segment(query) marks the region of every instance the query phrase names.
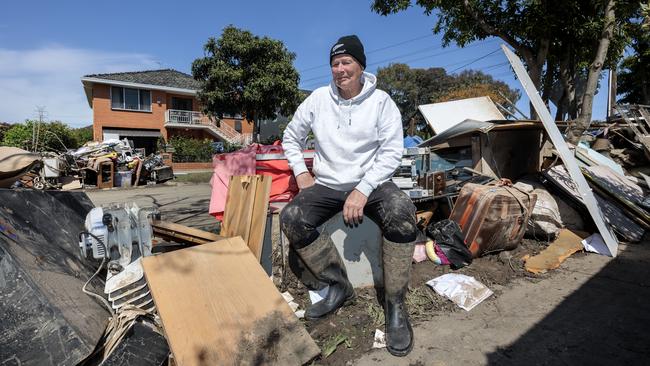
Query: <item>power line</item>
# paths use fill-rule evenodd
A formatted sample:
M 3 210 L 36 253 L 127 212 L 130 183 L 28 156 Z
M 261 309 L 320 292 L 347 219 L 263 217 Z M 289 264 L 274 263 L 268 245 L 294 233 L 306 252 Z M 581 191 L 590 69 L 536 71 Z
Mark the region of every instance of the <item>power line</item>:
M 374 53 L 399 46 L 412 42 L 433 36 L 433 34 L 428 34 L 426 35 L 420 36 L 418 37 L 403 41 L 393 44 L 365 52 L 366 54 L 370 54 Z M 316 66 L 307 68 L 302 70 L 299 70 L 299 74 L 304 72 L 309 71 L 320 68 L 325 66 L 329 66 L 329 64 L 323 64 Z
M 499 51 L 499 49 L 498 48 L 493 51 L 487 54 L 477 58 L 472 61 L 461 66 L 449 72 L 451 74 L 476 62 L 489 56 Z
M 442 56 L 472 48 L 483 45 L 488 43 L 494 42 L 498 40 L 492 40 L 482 43 L 477 43 L 463 48 L 459 48 L 426 56 L 413 59 L 400 60 L 403 62 L 413 62 L 421 60 L 435 57 Z M 304 83 L 308 81 L 313 81 L 305 84 L 301 87 L 309 89 L 311 87 L 322 83 L 321 79 L 322 80 L 330 78 L 331 74 L 324 75 L 303 80 L 300 82 Z M 385 62 L 397 60 L 401 59 L 402 57 L 410 55 L 415 53 L 408 53 L 406 54 L 397 56 L 392 58 L 379 61 L 368 64 L 368 66 L 385 63 Z M 474 63 L 479 60 L 473 58 L 471 59 L 467 59 L 457 62 L 443 66 L 441 67 L 444 68 L 465 62 L 470 61 L 468 64 Z M 496 52 L 492 52 L 486 56 L 481 56 L 481 58 L 486 58 L 490 56 Z

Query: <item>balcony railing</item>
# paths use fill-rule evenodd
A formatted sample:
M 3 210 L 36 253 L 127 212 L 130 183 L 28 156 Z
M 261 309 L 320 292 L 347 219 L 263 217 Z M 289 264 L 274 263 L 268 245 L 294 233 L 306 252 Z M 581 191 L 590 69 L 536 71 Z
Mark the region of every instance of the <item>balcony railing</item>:
M 238 143 L 246 146 L 252 142 L 252 134 L 242 134 L 236 131 L 235 129 L 223 122 L 219 126 L 202 113 L 193 111 L 189 111 L 169 109 L 165 113 L 165 123 L 182 124 L 203 125 L 208 127 L 230 142 L 233 143 Z
M 166 110 L 166 123 L 180 123 L 197 124 L 209 123 L 209 119 L 205 117 L 202 113 L 193 111 L 177 110 L 171 109 Z

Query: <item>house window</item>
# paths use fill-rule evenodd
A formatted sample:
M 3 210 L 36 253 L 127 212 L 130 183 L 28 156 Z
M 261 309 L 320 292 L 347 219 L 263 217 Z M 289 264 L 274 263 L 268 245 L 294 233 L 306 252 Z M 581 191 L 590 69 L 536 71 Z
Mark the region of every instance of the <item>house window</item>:
M 151 111 L 151 91 L 146 90 L 118 87 L 111 87 L 111 105 L 112 109 L 120 109 L 142 111 Z
M 235 120 L 235 130 L 240 133 L 242 133 L 242 121 L 240 120 Z
M 193 111 L 192 99 L 188 98 L 186 98 L 172 97 L 171 99 L 172 109 L 177 110 Z

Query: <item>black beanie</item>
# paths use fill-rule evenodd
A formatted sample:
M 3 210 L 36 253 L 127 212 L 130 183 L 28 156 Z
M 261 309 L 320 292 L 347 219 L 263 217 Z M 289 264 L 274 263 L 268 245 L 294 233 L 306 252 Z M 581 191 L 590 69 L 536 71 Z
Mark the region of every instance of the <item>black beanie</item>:
M 349 36 L 344 36 L 338 39 L 338 41 L 332 46 L 330 54 L 330 66 L 332 62 L 332 60 L 336 55 L 343 54 L 347 54 L 355 58 L 364 69 L 366 68 L 366 58 L 364 52 L 364 48 L 359 38 L 355 35 L 347 35 Z

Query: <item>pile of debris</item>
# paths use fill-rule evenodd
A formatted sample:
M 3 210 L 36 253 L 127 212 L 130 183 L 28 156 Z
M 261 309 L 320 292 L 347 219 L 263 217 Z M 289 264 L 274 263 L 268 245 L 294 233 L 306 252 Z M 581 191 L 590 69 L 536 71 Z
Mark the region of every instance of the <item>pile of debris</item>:
M 90 142 L 76 150 L 70 150 L 60 154 L 56 154 L 48 152 L 39 154 L 11 147 L 0 147 L 0 158 L 3 162 L 0 168 L 0 188 L 11 188 L 26 187 L 40 190 L 49 189 L 59 189 L 68 190 L 80 188 L 87 186 L 94 186 L 98 188 L 127 187 L 149 184 L 161 183 L 174 178 L 172 168 L 164 163 L 161 154 L 151 154 L 146 157 L 144 149 L 133 149 L 127 139 L 121 140 L 114 139 L 101 142 Z
M 320 364 L 340 364 L 354 357 L 337 358 L 337 347 L 365 351 L 385 346 L 381 331 L 384 314 L 378 302 L 383 285 L 379 228 L 369 219 L 354 228 L 345 226 L 339 214 L 320 228 L 329 233 L 346 266 L 349 279 L 358 290 L 360 301 L 324 322 L 301 322 L 305 307 L 323 298 L 328 290 L 309 291 L 290 273 L 297 268 L 295 255 L 282 235 L 272 240 L 273 218 L 298 191 L 281 147 L 254 145 L 216 158 L 209 213 L 222 220 L 220 235 L 161 220 L 155 211 L 128 204 L 92 208 L 85 197 L 48 196 L 59 192 L 28 192 L 31 204 L 41 210 L 21 210 L 17 191 L 4 191 L 8 204 L 0 208 L 0 274 L 41 296 L 21 297 L 11 288 L 0 286 L 1 309 L 12 316 L 11 329 L 0 340 L 0 359 L 33 360 L 55 363 L 112 364 L 160 364 L 173 358 L 175 364 L 304 364 L 321 355 Z M 567 125 L 553 121 L 521 64 L 509 50 L 505 51 L 542 121 L 507 121 L 488 97 L 420 106 L 420 110 L 437 135 L 405 149 L 402 162 L 391 180 L 415 203 L 420 233 L 413 257 L 414 269 L 407 301 L 414 322 L 430 319 L 434 308 L 471 310 L 493 296 L 504 272 L 533 276 L 556 268 L 569 256 L 581 250 L 616 257 L 619 242 L 639 242 L 650 227 L 650 177 L 644 174 L 650 169 L 650 130 L 647 106 L 618 106 L 619 117 L 606 124 L 594 124 L 579 144 L 567 143 L 559 129 Z M 17 154 L 15 175 L 38 169 L 70 173 L 101 186 L 109 172 L 121 181 L 159 180 L 163 170 L 159 157 L 142 158 L 122 141 L 109 141 L 35 163 L 35 156 Z M 69 333 L 69 342 L 47 339 L 48 334 L 77 328 L 69 308 L 76 287 L 91 295 L 78 313 L 92 313 L 93 327 Z M 52 310 L 36 320 L 47 321 L 54 330 L 19 321 L 41 306 Z M 58 272 L 64 280 L 60 287 L 41 274 Z M 80 253 L 71 254 L 70 242 L 78 237 Z M 97 329 L 109 312 L 111 318 L 102 335 Z M 66 212 L 46 222 L 58 205 Z M 310 168 L 313 153 L 304 152 Z M 35 333 L 41 342 L 26 341 Z M 50 353 L 51 343 L 62 349 Z M 50 241 L 47 231 L 60 240 Z

